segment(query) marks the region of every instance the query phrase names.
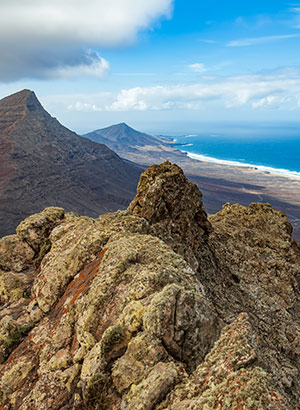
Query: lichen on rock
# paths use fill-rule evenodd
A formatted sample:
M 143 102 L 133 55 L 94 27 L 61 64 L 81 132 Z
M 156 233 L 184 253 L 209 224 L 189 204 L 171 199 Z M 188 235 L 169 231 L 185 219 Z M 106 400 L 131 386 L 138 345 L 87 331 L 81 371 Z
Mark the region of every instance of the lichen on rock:
M 28 268 L 30 264 L 33 260 L 35 253 L 33 249 L 25 242 L 20 239 L 17 235 L 10 235 L 1 239 L 0 240 L 0 269 L 8 271 L 11 270 L 11 271 L 20 272 Z
M 149 222 L 152 232 L 166 242 L 174 250 L 185 258 L 193 268 L 197 268 L 199 263 L 198 258 L 198 249 L 207 240 L 207 236 L 211 228 L 202 202 L 202 195 L 197 186 L 189 181 L 188 181 L 180 167 L 167 161 L 160 165 L 154 165 L 149 168 L 142 174 L 138 185 L 136 198 L 130 204 L 129 209 L 134 215 L 138 215 L 144 218 Z
M 231 325 L 225 327 L 220 338 L 205 359 L 203 363 L 198 366 L 194 373 L 172 391 L 166 401 L 160 406 L 158 410 L 167 409 L 175 410 L 194 409 L 205 409 L 209 410 L 218 409 L 269 409 L 286 409 L 286 403 L 283 396 L 275 390 L 270 375 L 260 367 L 256 366 L 257 362 L 256 350 L 257 346 L 256 336 L 250 324 L 247 314 L 241 313 Z
M 211 348 L 219 333 L 218 322 L 212 307 L 199 292 L 187 290 L 177 285 L 168 285 L 159 293 L 154 296 L 144 317 L 144 329 L 158 338 L 162 341 L 165 348 L 172 356 L 186 365 L 189 371 L 193 370 L 204 358 Z
M 16 232 L 21 239 L 26 242 L 37 252 L 45 241 L 54 227 L 61 222 L 64 217 L 64 211 L 62 208 L 52 207 L 48 207 L 38 214 L 33 215 L 27 218 L 22 222 L 18 226 Z
M 126 397 L 122 406 L 129 410 L 152 410 L 166 395 L 172 388 L 178 378 L 178 374 L 175 363 L 164 363 L 160 362 L 153 367 L 147 378 L 138 385 L 131 389 L 131 390 Z
M 17 234 L 0 240 L 0 360 L 0 408 L 4 410 L 182 410 L 191 409 L 214 410 L 292 410 L 300 408 L 299 396 L 300 318 L 299 308 L 300 246 L 291 237 L 291 228 L 285 215 L 266 204 L 254 204 L 247 207 L 227 204 L 218 214 L 207 218 L 199 189 L 187 180 L 180 168 L 166 162 L 149 168 L 141 177 L 137 195 L 128 210 L 103 215 L 95 219 L 64 212 L 61 208 L 49 208 L 25 220 L 17 229 Z

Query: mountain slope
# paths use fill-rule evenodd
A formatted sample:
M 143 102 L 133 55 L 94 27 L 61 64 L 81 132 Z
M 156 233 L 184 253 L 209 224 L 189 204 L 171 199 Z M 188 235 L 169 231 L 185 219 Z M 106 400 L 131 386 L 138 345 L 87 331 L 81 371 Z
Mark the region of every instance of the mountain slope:
M 81 137 L 63 126 L 45 111 L 32 91 L 24 90 L 0 100 L 0 153 L 1 159 L 0 172 L 0 235 L 11 233 L 19 222 L 25 217 L 50 205 L 61 206 L 69 210 L 95 217 L 101 213 L 126 207 L 134 195 L 139 175 L 141 171 L 139 167 L 121 159 L 118 155 L 105 146 Z
M 126 148 L 124 147 L 131 148 L 135 146 L 157 145 L 158 146 L 162 145 L 161 141 L 154 137 L 145 133 L 142 133 L 130 127 L 125 123 L 120 123 L 112 126 L 94 131 L 84 135 L 86 137 L 94 141 L 101 143 L 109 144 L 113 147 Z
M 187 156 L 180 151 L 172 147 L 170 143 L 167 143 L 153 136 L 138 131 L 130 127 L 126 123 L 121 123 L 105 128 L 96 130 L 83 135 L 83 136 L 93 141 L 106 144 L 109 148 L 114 150 L 121 156 L 137 163 L 150 165 L 156 162 L 159 162 L 167 160 L 179 161 L 185 159 Z

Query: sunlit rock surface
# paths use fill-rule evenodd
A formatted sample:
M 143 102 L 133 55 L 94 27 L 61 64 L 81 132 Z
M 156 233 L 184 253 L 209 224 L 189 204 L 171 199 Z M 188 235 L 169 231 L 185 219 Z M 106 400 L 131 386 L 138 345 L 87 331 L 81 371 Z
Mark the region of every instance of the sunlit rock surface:
M 157 166 L 152 166 L 142 175 L 136 197 L 127 210 L 103 215 L 96 219 L 82 217 L 59 208 L 50 208 L 28 218 L 18 226 L 17 234 L 0 239 L 0 410 L 52 409 L 57 410 L 103 409 L 112 410 L 174 410 L 197 409 L 209 410 L 268 409 L 292 410 L 300 408 L 299 372 L 300 368 L 300 312 L 299 307 L 300 247 L 291 237 L 291 227 L 285 215 L 267 205 L 252 204 L 248 207 L 226 204 L 222 211 L 208 219 L 203 207 L 201 194 L 197 187 L 186 179 L 180 168 L 167 162 Z

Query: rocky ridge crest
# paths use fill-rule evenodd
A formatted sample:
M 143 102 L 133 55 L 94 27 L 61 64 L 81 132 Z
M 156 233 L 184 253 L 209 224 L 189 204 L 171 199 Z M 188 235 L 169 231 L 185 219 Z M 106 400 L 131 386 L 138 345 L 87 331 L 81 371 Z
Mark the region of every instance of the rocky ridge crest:
M 141 177 L 136 197 L 127 210 L 103 215 L 94 219 L 66 212 L 61 208 L 49 208 L 24 220 L 17 228 L 17 233 L 0 239 L 0 409 L 11 410 L 47 409 L 74 410 L 84 409 L 173 410 L 299 409 L 300 331 L 299 291 L 300 275 L 300 246 L 291 236 L 291 227 L 285 215 L 266 204 L 253 204 L 248 207 L 226 204 L 219 213 L 207 219 L 198 187 L 188 181 L 179 167 L 166 162 L 149 168 Z

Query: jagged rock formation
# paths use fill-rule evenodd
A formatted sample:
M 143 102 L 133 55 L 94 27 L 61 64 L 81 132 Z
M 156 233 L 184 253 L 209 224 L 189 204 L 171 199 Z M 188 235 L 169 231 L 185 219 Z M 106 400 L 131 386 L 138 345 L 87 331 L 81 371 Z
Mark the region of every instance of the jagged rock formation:
M 201 193 L 195 184 L 188 181 L 177 165 L 171 165 L 168 161 L 159 166 L 155 165 L 150 168 L 151 171 L 146 172 L 141 176 L 136 197 L 129 206 L 129 210 L 135 215 L 145 218 L 149 223 L 151 227 L 151 232 L 162 239 L 176 252 L 182 255 L 194 269 L 198 267 L 198 249 L 206 243 L 210 226 L 203 206 Z M 188 203 L 185 198 L 189 198 Z
M 101 213 L 126 208 L 134 196 L 141 168 L 122 159 L 105 146 L 81 137 L 61 125 L 56 119 L 51 117 L 43 108 L 32 91 L 27 89 L 0 100 L 0 237 L 14 232 L 17 225 L 22 219 L 51 205 L 62 207 L 68 210 L 95 217 Z
M 254 204 L 248 207 L 227 204 L 219 213 L 207 219 L 197 187 L 188 181 L 176 165 L 166 163 L 149 168 L 141 177 L 136 198 L 127 210 L 103 215 L 96 219 L 82 217 L 59 208 L 50 208 L 28 218 L 17 227 L 17 234 L 0 239 L 0 352 L 2 363 L 0 370 L 0 410 L 52 409 L 71 410 L 87 409 L 128 410 L 231 410 L 235 409 L 291 410 L 300 409 L 300 311 L 299 306 L 300 246 L 291 236 L 291 227 L 285 215 L 265 204 Z

